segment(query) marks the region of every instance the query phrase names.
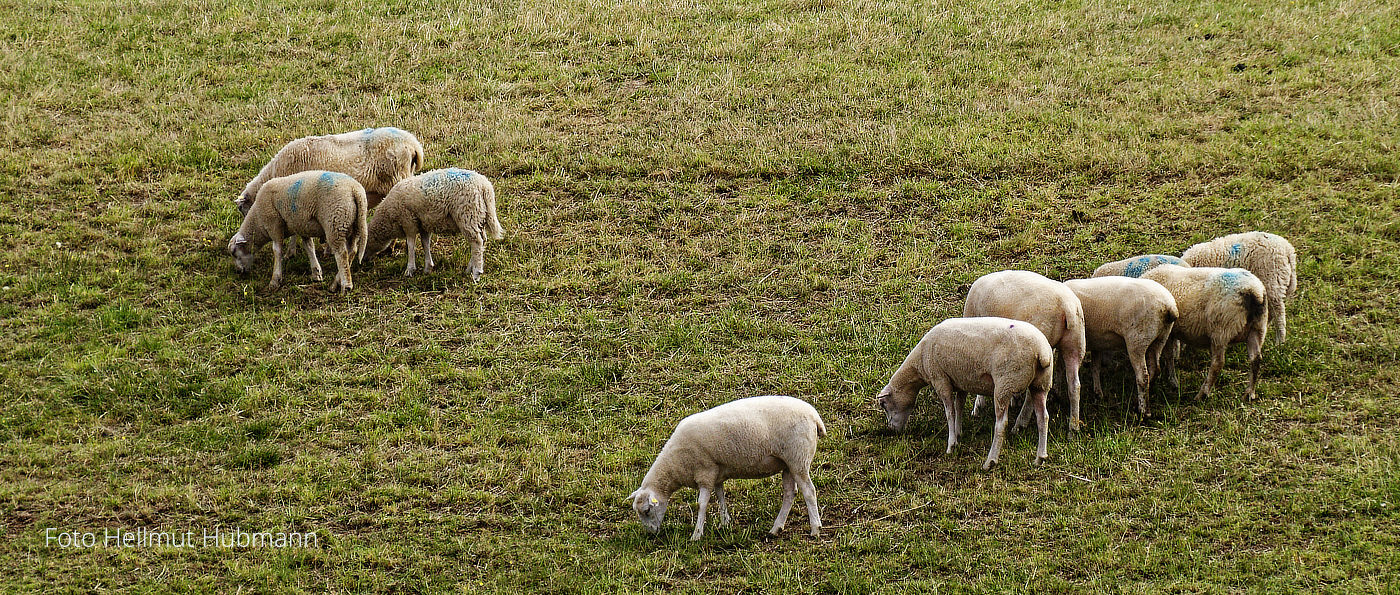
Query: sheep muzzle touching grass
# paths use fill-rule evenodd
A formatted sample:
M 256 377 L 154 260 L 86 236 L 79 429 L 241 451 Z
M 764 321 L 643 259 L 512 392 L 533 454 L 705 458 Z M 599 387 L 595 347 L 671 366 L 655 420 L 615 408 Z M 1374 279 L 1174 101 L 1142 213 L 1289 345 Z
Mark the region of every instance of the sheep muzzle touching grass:
M 875 404 L 885 416 L 887 429 L 895 433 L 902 432 L 907 423 L 916 399 L 915 394 L 910 392 L 898 393 L 890 385 L 886 385 L 875 399 Z M 908 398 L 900 398 L 898 394 L 906 394 Z
M 667 496 L 658 494 L 651 490 L 643 488 L 635 491 L 628 497 L 631 501 L 641 523 L 648 532 L 655 534 L 659 532 L 669 501 Z
M 247 239 L 240 232 L 231 238 L 227 248 L 227 253 L 233 257 L 235 270 L 241 275 L 249 275 L 255 255 Z

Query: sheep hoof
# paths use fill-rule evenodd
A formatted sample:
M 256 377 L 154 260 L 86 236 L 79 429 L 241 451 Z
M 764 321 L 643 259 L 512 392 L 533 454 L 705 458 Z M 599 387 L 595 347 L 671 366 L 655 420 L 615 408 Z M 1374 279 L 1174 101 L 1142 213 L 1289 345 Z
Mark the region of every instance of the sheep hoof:
M 473 270 L 471 275 L 474 282 L 479 280 L 482 274 L 482 271 L 477 271 Z
M 266 286 L 265 291 L 270 292 L 274 292 L 281 288 L 279 283 L 270 283 Z
M 820 533 L 819 529 L 814 529 L 810 532 L 810 536 L 814 538 L 818 538 L 820 537 Z
M 412 269 L 405 271 L 404 276 L 405 277 L 409 278 L 413 277 L 416 271 Z

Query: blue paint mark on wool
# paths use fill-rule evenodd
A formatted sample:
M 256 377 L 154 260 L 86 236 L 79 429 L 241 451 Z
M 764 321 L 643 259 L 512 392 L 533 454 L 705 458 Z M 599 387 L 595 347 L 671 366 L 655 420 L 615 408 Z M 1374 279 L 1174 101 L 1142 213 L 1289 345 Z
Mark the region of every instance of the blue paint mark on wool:
M 342 177 L 345 175 L 332 172 L 323 172 L 318 178 L 317 186 L 318 190 L 325 191 L 332 187 L 337 180 L 338 177 Z
M 1161 264 L 1171 264 L 1181 266 L 1185 264 L 1182 259 L 1174 256 L 1166 255 L 1157 255 L 1156 260 Z
M 1227 266 L 1233 266 L 1239 263 L 1243 247 L 1241 243 L 1235 243 L 1230 246 L 1226 263 Z
M 1243 277 L 1242 273 L 1233 271 L 1229 271 L 1218 274 L 1215 279 L 1226 292 L 1233 292 L 1239 288 L 1243 281 Z
M 1152 257 L 1146 256 L 1132 260 L 1125 269 L 1124 276 L 1138 278 L 1148 270 L 1149 265 L 1152 261 Z
M 297 200 L 298 199 L 302 184 L 302 180 L 298 180 L 291 184 L 287 191 L 287 194 L 290 200 L 289 208 L 292 213 L 296 213 L 298 211 Z

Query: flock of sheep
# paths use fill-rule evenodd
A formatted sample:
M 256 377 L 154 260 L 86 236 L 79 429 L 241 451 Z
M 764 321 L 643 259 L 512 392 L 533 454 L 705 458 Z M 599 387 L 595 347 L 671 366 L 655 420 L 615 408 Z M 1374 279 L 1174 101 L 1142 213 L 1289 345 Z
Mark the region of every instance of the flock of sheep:
M 483 272 L 485 239 L 499 239 L 504 232 L 496 216 L 495 193 L 492 183 L 478 172 L 453 168 L 417 173 L 424 163 L 423 147 L 415 136 L 398 128 L 388 127 L 297 139 L 284 146 L 247 185 L 236 201 L 244 220 L 226 248 L 240 273 L 248 273 L 257 250 L 271 242 L 274 259 L 270 290 L 278 289 L 282 280 L 283 242 L 298 236 L 305 245 L 313 280 L 323 280 L 314 240 L 324 239 L 339 268 L 331 289 L 352 289 L 351 260 L 362 262 L 367 251 L 376 254 L 398 238 L 406 238 L 408 260 L 405 276 L 416 273 L 416 247 L 423 246 L 425 272 L 435 268 L 430 245 L 434 234 L 467 234 L 473 249 L 470 266 L 474 280 Z M 294 253 L 298 242 L 293 239 L 286 253 Z
M 1013 431 L 1026 426 L 1033 411 L 1038 428 L 1037 463 L 1047 458 L 1048 416 L 1046 406 L 1056 349 L 1063 367 L 1071 433 L 1081 427 L 1079 367 L 1088 353 L 1094 393 L 1102 394 L 1098 371 L 1110 353 L 1125 352 L 1136 376 L 1138 412 L 1147 417 L 1149 385 L 1160 369 L 1176 388 L 1175 362 L 1182 344 L 1210 348 L 1211 362 L 1198 399 L 1214 389 L 1229 344 L 1246 342 L 1251 367 L 1246 397 L 1253 398 L 1264 338 L 1271 322 L 1277 343 L 1286 337 L 1285 303 L 1297 290 L 1296 252 L 1286 239 L 1263 231 L 1224 236 L 1190 247 L 1182 256 L 1144 255 L 1103 264 L 1089 278 L 1059 282 L 1029 271 L 1000 271 L 983 276 L 970 287 L 961 318 L 946 319 L 924 334 L 875 399 L 892 431 L 903 430 L 920 389 L 931 387 L 943 404 L 948 427 L 947 452 L 951 453 L 961 434 L 966 393 L 975 394 L 974 417 L 990 395 L 996 421 L 984 470 L 998 462 L 1014 397 L 1025 395 Z M 416 247 L 423 246 L 425 271 L 433 270 L 432 234 L 467 234 L 473 249 L 470 268 L 474 280 L 483 272 L 485 239 L 502 237 L 492 182 L 477 172 L 453 168 L 417 173 L 423 162 L 423 147 L 411 133 L 392 127 L 297 139 L 283 147 L 246 187 L 236 201 L 245 219 L 227 246 L 239 273 L 247 273 L 258 248 L 271 242 L 275 260 L 270 290 L 280 286 L 284 241 L 303 242 L 314 280 L 322 280 L 315 239 L 324 239 L 339 268 L 332 289 L 351 289 L 351 261 L 382 251 L 396 238 L 406 238 L 409 276 L 416 272 Z M 702 537 L 711 493 L 716 497 L 721 524 L 730 522 L 723 481 L 782 474 L 784 498 L 771 533 L 780 532 L 800 488 L 814 537 L 822 527 L 810 471 L 818 438 L 827 433 L 819 414 L 809 403 L 787 396 L 761 396 L 737 400 L 682 419 L 630 500 L 644 527 L 658 531 L 673 492 L 685 486 L 699 490 L 699 508 L 692 540 Z

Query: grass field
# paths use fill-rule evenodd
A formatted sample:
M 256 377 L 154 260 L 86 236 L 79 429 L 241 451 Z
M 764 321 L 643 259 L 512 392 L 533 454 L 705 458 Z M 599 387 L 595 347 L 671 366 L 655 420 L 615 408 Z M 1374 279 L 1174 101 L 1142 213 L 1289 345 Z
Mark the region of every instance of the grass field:
M 1212 1 L 827 0 L 474 2 L 425 8 L 410 2 L 56 2 L 0 1 L 0 560 L 0 591 L 434 592 L 865 591 L 1394 592 L 1400 582 L 1400 370 L 1400 7 L 1388 0 Z M 1156 387 L 1153 422 L 1130 417 L 1131 376 L 1110 374 L 1107 398 L 1085 397 L 1086 432 L 1071 439 L 1056 408 L 1048 464 L 1037 468 L 1027 436 L 1010 440 L 998 468 L 982 473 L 991 424 L 976 419 L 960 451 L 945 456 L 942 410 L 926 393 L 906 434 L 887 435 L 870 400 L 931 325 L 959 312 L 968 284 L 986 272 L 1020 267 L 1061 279 L 1085 276 L 1102 262 L 1145 252 L 1177 253 L 1196 241 L 1252 228 L 1279 232 L 1299 248 L 1300 284 L 1284 346 L 1267 345 L 1258 399 L 1242 403 L 1246 366 L 1236 346 L 1215 396 L 1195 402 L 1205 362 L 1199 354 L 1184 361 L 1181 393 Z M 281 291 L 268 294 L 270 249 L 245 279 L 222 250 L 240 221 L 230 200 L 282 144 L 296 137 L 389 125 L 414 131 L 426 146 L 428 167 L 472 167 L 495 180 L 506 239 L 488 245 L 485 277 L 471 283 L 465 239 L 438 239 L 439 271 L 405 280 L 402 253 L 356 270 L 354 292 L 334 295 L 293 258 Z M 780 500 L 778 479 L 730 482 L 734 526 L 689 543 L 695 492 L 681 491 L 659 537 L 644 533 L 625 502 L 679 418 L 737 397 L 785 393 L 813 402 L 830 428 L 812 469 L 827 528 L 819 540 L 805 537 L 806 513 L 796 506 L 783 537 L 764 538 Z M 58 548 L 43 531 L 217 529 L 317 532 L 320 548 Z

